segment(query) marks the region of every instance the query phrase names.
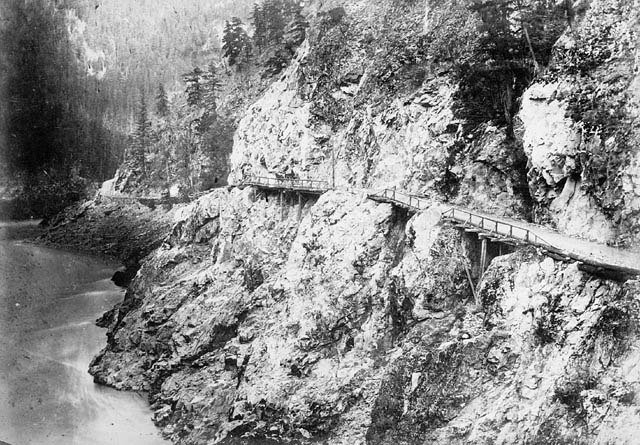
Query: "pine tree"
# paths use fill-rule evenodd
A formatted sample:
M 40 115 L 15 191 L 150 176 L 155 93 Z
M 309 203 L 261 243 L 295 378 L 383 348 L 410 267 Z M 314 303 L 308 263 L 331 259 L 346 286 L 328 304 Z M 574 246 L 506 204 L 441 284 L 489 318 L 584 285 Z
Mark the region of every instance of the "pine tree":
M 557 11 L 553 1 L 547 0 L 483 0 L 470 3 L 467 9 L 477 17 L 478 25 L 476 31 L 477 41 L 472 50 L 463 59 L 454 61 L 460 87 L 455 96 L 461 105 L 458 112 L 470 121 L 485 121 L 490 119 L 506 126 L 508 135 L 513 136 L 513 117 L 517 110 L 517 99 L 523 92 L 537 73 L 539 62 L 546 63 L 551 55 L 553 44 L 562 31 L 564 18 Z
M 284 16 L 284 12 L 285 6 L 283 0 L 265 0 L 263 4 L 265 23 L 265 30 L 266 40 L 268 44 L 276 44 L 281 42 L 283 37 L 286 20 Z
M 151 123 L 148 118 L 148 114 L 146 102 L 144 94 L 140 94 L 140 99 L 133 137 L 133 141 L 131 155 L 134 168 L 139 168 L 144 174 L 146 171 L 145 157 L 151 140 L 150 128 L 151 130 Z
M 192 164 L 192 156 L 196 142 L 194 138 L 194 134 L 191 129 L 179 129 L 175 135 L 176 147 L 175 166 L 177 174 L 183 179 L 185 183 L 190 187 L 192 186 L 192 170 L 191 172 Z
M 244 29 L 242 21 L 237 17 L 232 17 L 230 21 L 226 21 L 224 29 L 222 43 L 223 56 L 227 59 L 229 66 L 237 65 L 241 65 L 247 62 L 251 54 L 251 40 Z
M 199 67 L 195 67 L 192 71 L 183 75 L 183 79 L 186 84 L 187 104 L 191 106 L 196 106 L 201 104 L 202 98 L 202 93 L 200 84 L 202 75 L 202 71 Z
M 253 41 L 257 48 L 262 52 L 268 45 L 277 45 L 281 44 L 286 35 L 287 25 L 294 21 L 299 25 L 306 23 L 302 14 L 302 7 L 300 1 L 290 0 L 263 0 L 261 3 L 257 2 L 254 5 L 252 15 L 252 22 L 254 29 Z
M 251 16 L 251 21 L 254 29 L 253 40 L 254 44 L 260 51 L 264 49 L 267 43 L 266 38 L 266 24 L 264 10 L 263 5 L 259 2 L 255 2 L 253 8 Z
M 298 46 L 303 42 L 306 36 L 306 29 L 308 28 L 309 24 L 299 10 L 293 16 L 291 20 L 286 27 L 284 33 L 283 41 L 285 48 L 286 48 L 293 53 Z
M 217 94 L 220 90 L 222 85 L 218 77 L 216 66 L 212 63 L 210 63 L 207 70 L 202 75 L 202 83 L 201 87 L 202 95 L 202 100 L 206 110 L 215 110 L 217 107 Z
M 156 112 L 158 116 L 165 117 L 169 114 L 169 104 L 167 94 L 164 86 L 161 82 L 158 87 L 156 98 Z
M 206 71 L 202 74 L 201 90 L 202 92 L 202 103 L 204 108 L 204 112 L 198 126 L 198 131 L 202 133 L 208 130 L 213 123 L 217 118 L 217 107 L 218 93 L 221 88 L 221 83 L 218 77 L 215 65 L 211 63 Z

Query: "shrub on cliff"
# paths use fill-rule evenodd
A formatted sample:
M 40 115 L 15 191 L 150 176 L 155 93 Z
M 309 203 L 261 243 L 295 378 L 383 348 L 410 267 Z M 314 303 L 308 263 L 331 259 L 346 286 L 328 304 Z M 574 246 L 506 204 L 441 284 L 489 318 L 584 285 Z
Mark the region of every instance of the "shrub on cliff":
M 332 93 L 339 88 L 341 75 L 350 61 L 349 41 L 354 38 L 353 29 L 347 18 L 343 8 L 337 8 L 321 14 L 313 32 L 309 36 L 311 49 L 306 62 L 302 68 L 299 93 L 304 98 L 312 101 L 311 111 L 316 118 L 328 123 L 335 128 L 348 121 L 349 115 L 347 102 L 335 97 Z
M 305 38 L 308 23 L 302 12 L 302 8 L 299 2 L 292 0 L 263 0 L 254 4 L 251 20 L 254 28 L 253 43 L 259 53 L 260 59 L 259 64 L 264 67 L 262 77 L 269 77 L 279 74 L 291 61 L 297 48 Z
M 430 53 L 451 64 L 459 84 L 459 89 L 456 95 L 456 113 L 473 126 L 490 120 L 507 126 L 508 132 L 512 134 L 514 117 L 518 107 L 518 99 L 537 73 L 541 64 L 546 65 L 549 61 L 554 43 L 566 27 L 566 14 L 552 2 L 544 0 L 515 1 L 510 0 L 494 1 L 469 1 L 462 7 L 458 5 L 448 10 L 439 10 L 442 20 L 453 25 L 462 26 L 464 39 L 451 37 L 451 33 L 456 31 L 447 26 L 432 29 L 430 37 L 431 42 Z M 452 44 L 452 48 L 444 49 L 443 45 Z

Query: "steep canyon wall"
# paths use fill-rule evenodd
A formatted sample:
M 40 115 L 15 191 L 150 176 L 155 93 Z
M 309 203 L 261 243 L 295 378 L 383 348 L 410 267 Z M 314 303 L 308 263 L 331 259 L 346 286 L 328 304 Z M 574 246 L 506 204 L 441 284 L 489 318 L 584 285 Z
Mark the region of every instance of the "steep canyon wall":
M 496 121 L 485 121 L 470 131 L 458 111 L 456 82 L 445 66 L 417 64 L 415 55 L 404 53 L 383 92 L 372 79 L 384 78 L 375 49 L 396 40 L 389 27 L 398 13 L 406 13 L 398 32 L 419 35 L 435 23 L 439 9 L 427 2 L 362 1 L 313 3 L 308 9 L 316 23 L 291 65 L 243 117 L 235 134 L 229 183 L 237 184 L 251 175 L 289 174 L 334 182 L 337 188 L 318 197 L 268 193 L 252 188 L 219 188 L 181 209 L 164 244 L 147 258 L 120 305 L 101 320 L 109 329 L 108 345 L 90 366 L 96 380 L 123 389 L 149 391 L 157 422 L 175 443 L 194 444 L 230 441 L 235 437 L 338 444 L 505 443 L 633 443 L 640 421 L 637 412 L 638 281 L 618 282 L 595 277 L 526 247 L 494 258 L 483 276 L 474 262 L 476 245 L 470 235 L 443 224 L 438 208 L 446 201 L 494 213 L 552 224 L 566 233 L 637 247 L 638 235 L 637 55 L 638 5 L 630 1 L 594 0 L 578 9 L 571 28 L 563 33 L 550 64 L 521 97 L 513 131 Z M 414 215 L 366 199 L 363 188 L 396 187 L 427 196 L 434 202 L 433 209 Z M 590 64 L 575 66 L 575 48 L 591 48 Z M 330 65 L 320 67 L 330 80 L 318 74 L 321 51 L 334 55 Z

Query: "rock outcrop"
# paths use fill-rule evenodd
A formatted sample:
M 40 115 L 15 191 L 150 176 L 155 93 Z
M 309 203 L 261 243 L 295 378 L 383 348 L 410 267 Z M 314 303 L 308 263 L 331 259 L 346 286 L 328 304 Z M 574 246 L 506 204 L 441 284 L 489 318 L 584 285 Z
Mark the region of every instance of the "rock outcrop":
M 530 205 L 525 174 L 526 159 L 521 146 L 508 140 L 504 129 L 488 124 L 476 130 L 477 138 L 462 132 L 463 121 L 455 114 L 454 95 L 458 86 L 448 71 L 412 73 L 408 86 L 395 93 L 381 93 L 382 97 L 370 90 L 377 67 L 366 55 L 391 36 L 379 18 L 405 14 L 405 19 L 414 25 L 405 34 L 419 36 L 430 16 L 430 8 L 414 2 L 406 11 L 394 1 L 341 2 L 328 2 L 315 11 L 316 21 L 321 23 L 332 14 L 339 18 L 331 26 L 344 30 L 339 44 L 331 40 L 331 31 L 316 37 L 313 44 L 306 41 L 287 70 L 246 113 L 235 134 L 229 183 L 238 183 L 248 176 L 282 174 L 321 180 L 339 188 L 399 188 L 441 200 L 453 199 L 458 203 L 512 216 L 527 217 Z M 319 92 L 321 82 L 313 76 L 313 70 L 324 44 L 340 53 L 326 57 L 341 57 L 339 66 L 330 67 L 336 80 Z M 370 34 L 373 41 L 363 42 L 362 35 Z M 341 45 L 338 50 L 329 45 Z
M 90 366 L 96 380 L 122 389 L 149 391 L 157 423 L 175 443 L 190 444 L 283 441 L 335 444 L 633 443 L 639 424 L 636 371 L 640 282 L 620 282 L 585 274 L 575 265 L 556 261 L 531 248 L 506 249 L 495 247 L 488 270 L 479 270 L 479 238 L 442 223 L 439 202 L 446 201 L 501 214 L 550 223 L 565 232 L 602 241 L 637 244 L 638 234 L 637 70 L 636 13 L 631 1 L 595 0 L 577 11 L 571 29 L 562 36 L 549 69 L 525 92 L 514 128 L 487 119 L 469 131 L 468 122 L 458 116 L 459 85 L 447 69 L 405 62 L 416 55 L 399 50 L 416 43 L 434 14 L 432 2 L 365 1 L 339 2 L 334 0 L 310 5 L 314 21 L 309 36 L 286 71 L 247 112 L 235 134 L 229 183 L 236 184 L 251 175 L 282 175 L 327 181 L 336 188 L 318 197 L 229 187 L 211 192 L 177 212 L 165 242 L 146 259 L 121 304 L 101 320 L 109 327 L 107 346 Z M 415 215 L 367 199 L 361 188 L 396 187 L 430 197 L 433 207 Z M 403 58 L 379 64 L 377 46 L 390 42 Z M 396 30 L 389 26 L 400 13 L 405 20 Z M 322 78 L 317 64 L 322 51 L 325 57 Z
M 135 272 L 144 258 L 160 245 L 172 227 L 173 215 L 179 208 L 167 209 L 162 206 L 146 206 L 133 199 L 126 201 L 103 198 L 98 195 L 95 199 L 79 203 L 66 209 L 43 223 L 47 231 L 37 240 L 53 246 L 71 247 L 77 250 L 113 256 L 123 262 L 129 273 Z
M 599 241 L 638 245 L 639 186 L 640 172 L 638 158 L 640 92 L 638 31 L 640 22 L 637 3 L 598 0 L 582 11 L 573 27 L 567 30 L 556 44 L 555 59 L 541 79 L 532 85 L 523 96 L 519 116 L 522 122 L 522 136 L 524 148 L 530 163 L 529 177 L 541 210 L 564 232 Z
M 112 313 L 108 346 L 90 366 L 96 380 L 119 388 L 150 391 L 157 424 L 177 443 L 209 443 L 237 436 L 331 443 L 497 443 L 566 441 L 617 440 L 629 433 L 615 426 L 621 422 L 640 422 L 632 415 L 637 384 L 629 367 L 633 363 L 638 319 L 638 282 L 619 283 L 595 278 L 528 249 L 497 257 L 479 282 L 476 302 L 467 272 L 477 281 L 477 239 L 442 224 L 436 208 L 409 218 L 406 214 L 353 193 L 333 192 L 298 202 L 294 196 L 280 198 L 251 189 L 212 192 L 182 210 L 166 243 L 148 258 L 127 293 L 124 304 Z
M 638 15 L 632 1 L 597 0 L 587 7 L 576 7 L 573 22 L 556 45 L 550 65 L 524 93 L 517 118 L 516 137 L 511 139 L 503 126 L 487 123 L 476 127 L 471 134 L 462 128 L 469 123 L 458 115 L 458 83 L 449 71 L 432 66 L 414 85 L 389 96 L 370 92 L 371 78 L 377 74 L 374 62 L 365 56 L 371 48 L 360 37 L 369 33 L 381 40 L 384 28 L 375 17 L 398 13 L 395 2 L 348 2 L 342 11 L 345 34 L 339 50 L 340 66 L 331 68 L 336 79 L 321 95 L 317 79 L 309 74 L 309 66 L 316 63 L 315 54 L 328 38 L 320 37 L 302 46 L 290 67 L 249 110 L 235 133 L 230 180 L 232 184 L 247 176 L 282 174 L 324 180 L 338 187 L 395 187 L 491 212 L 549 223 L 566 233 L 595 240 L 633 246 L 638 244 L 638 109 L 637 39 Z M 420 16 L 420 26 L 430 27 L 434 8 L 417 6 L 406 12 L 409 17 Z M 337 6 L 329 2 L 317 11 L 319 18 Z M 330 110 L 317 111 L 328 100 L 334 104 Z M 337 114 L 332 121 L 329 111 Z

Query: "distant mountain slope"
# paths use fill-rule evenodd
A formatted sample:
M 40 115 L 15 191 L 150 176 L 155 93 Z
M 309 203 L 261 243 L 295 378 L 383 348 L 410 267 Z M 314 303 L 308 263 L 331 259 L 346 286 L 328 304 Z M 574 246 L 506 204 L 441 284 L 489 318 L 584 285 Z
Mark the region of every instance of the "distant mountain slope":
M 217 1 L 201 0 L 178 1 L 172 0 L 74 0 L 65 6 L 72 36 L 72 42 L 87 75 L 101 79 L 98 94 L 107 98 L 111 118 L 124 125 L 130 118 L 141 90 L 152 95 L 160 81 L 169 85 L 180 81 L 181 75 L 196 66 L 206 65 L 219 56 L 221 34 L 224 21 L 233 16 L 248 17 L 253 0 L 221 0 Z

